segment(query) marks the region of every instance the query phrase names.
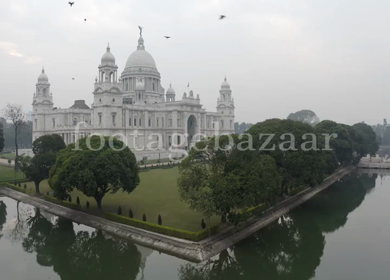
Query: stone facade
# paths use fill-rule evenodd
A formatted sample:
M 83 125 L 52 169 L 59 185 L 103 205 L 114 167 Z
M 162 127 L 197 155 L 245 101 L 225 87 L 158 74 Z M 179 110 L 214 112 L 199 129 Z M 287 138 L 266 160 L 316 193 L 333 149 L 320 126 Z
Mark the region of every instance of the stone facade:
M 83 100 L 78 100 L 68 109 L 61 109 L 55 108 L 48 78 L 43 69 L 38 79 L 33 99 L 33 140 L 45 134 L 58 134 L 63 137 L 66 144 L 74 143 L 80 138 L 94 133 L 109 136 L 117 134 L 121 137 L 125 136 L 127 145 L 134 151 L 138 159 L 146 156 L 150 159 L 168 156 L 170 148 L 186 149 L 201 139 L 201 135 L 210 136 L 234 133 L 234 101 L 230 87 L 225 77 L 220 90 L 216 112 L 208 112 L 202 108 L 199 95 L 195 96 L 192 90 L 182 95 L 182 100 L 176 100 L 176 94 L 171 85 L 166 92 L 161 83 L 161 77 L 158 71 L 153 57 L 145 50 L 144 39 L 140 36 L 136 52 L 132 53 L 128 59 L 124 70 L 119 79 L 117 72 L 118 68 L 115 63 L 115 58 L 108 47 L 101 60 L 94 86 L 94 101 L 90 108 Z

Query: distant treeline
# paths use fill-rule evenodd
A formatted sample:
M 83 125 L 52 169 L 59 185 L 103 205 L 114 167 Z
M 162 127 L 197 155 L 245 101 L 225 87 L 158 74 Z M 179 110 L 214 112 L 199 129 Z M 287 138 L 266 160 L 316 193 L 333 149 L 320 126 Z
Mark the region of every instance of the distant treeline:
M 18 136 L 18 142 L 19 148 L 23 149 L 27 149 L 32 148 L 32 122 L 28 121 L 26 124 L 21 130 Z M 3 121 L 2 123 L 3 125 L 4 147 L 3 152 L 12 151 L 15 149 L 15 134 L 14 129 L 11 124 L 7 123 Z

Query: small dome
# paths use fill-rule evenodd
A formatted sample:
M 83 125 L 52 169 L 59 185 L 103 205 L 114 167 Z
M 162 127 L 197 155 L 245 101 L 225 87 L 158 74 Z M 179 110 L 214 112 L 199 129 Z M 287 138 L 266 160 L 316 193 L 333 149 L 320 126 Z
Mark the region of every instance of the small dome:
M 140 37 L 138 41 L 138 43 L 137 50 L 130 55 L 126 63 L 126 64 L 125 68 L 140 67 L 147 67 L 156 69 L 156 64 L 153 58 L 145 49 L 144 45 L 144 41 L 142 37 Z
M 108 44 L 106 51 L 106 52 L 102 57 L 101 61 L 101 65 L 107 65 L 114 66 L 115 64 L 115 59 L 114 55 L 110 52 L 110 48 Z
M 175 92 L 170 83 L 170 86 L 167 91 L 166 94 L 169 95 L 167 94 L 175 95 Z
M 45 73 L 45 71 L 43 67 L 42 72 L 39 76 L 38 78 L 38 82 L 48 82 L 48 77 Z
M 226 75 L 223 84 L 222 82 L 221 88 L 224 89 L 230 89 L 230 84 L 227 82 Z

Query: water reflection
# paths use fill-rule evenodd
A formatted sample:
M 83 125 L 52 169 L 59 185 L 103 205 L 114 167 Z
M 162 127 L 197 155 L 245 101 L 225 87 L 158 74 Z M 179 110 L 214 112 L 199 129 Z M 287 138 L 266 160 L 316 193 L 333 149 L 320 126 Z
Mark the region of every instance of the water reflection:
M 101 231 L 97 231 L 90 233 L 86 231 L 80 231 L 76 234 L 71 221 L 59 218 L 53 223 L 40 214 L 39 208 L 37 209 L 34 216 L 28 219 L 29 229 L 28 235 L 23 241 L 23 247 L 26 252 L 32 253 L 36 252 L 37 263 L 43 266 L 52 266 L 54 271 L 60 276 L 62 280 L 73 279 L 135 279 L 138 273 L 141 261 L 141 257 L 135 245 L 124 240 L 116 239 L 106 235 Z
M 239 243 L 229 251 L 225 251 L 217 258 L 204 264 L 195 265 L 189 264 L 182 266 L 179 271 L 180 280 L 242 279 L 293 279 L 306 280 L 314 277 L 316 268 L 320 265 L 325 245 L 325 234 L 336 231 L 346 224 L 348 215 L 362 203 L 367 193 L 374 188 L 377 175 L 370 176 L 364 174 L 359 178 L 352 176 L 348 176 L 334 186 L 326 190 L 286 216 Z
M 3 225 L 5 224 L 6 220 L 7 212 L 7 208 L 6 204 L 2 201 L 0 201 L 0 239 L 2 236 Z

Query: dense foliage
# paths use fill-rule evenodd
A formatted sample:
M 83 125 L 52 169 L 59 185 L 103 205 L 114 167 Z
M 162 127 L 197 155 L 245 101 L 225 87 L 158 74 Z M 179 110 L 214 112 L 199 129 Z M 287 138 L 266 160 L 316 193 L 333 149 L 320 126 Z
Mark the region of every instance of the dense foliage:
M 281 187 L 281 178 L 278 174 L 274 159 L 265 155 L 255 155 L 249 151 L 241 153 L 238 149 L 237 144 L 239 139 L 235 136 L 233 142 L 229 144 L 229 140 L 227 136 L 222 136 L 198 143 L 198 149 L 192 149 L 188 157 L 183 161 L 179 167 L 181 176 L 178 180 L 179 192 L 182 199 L 189 204 L 191 208 L 203 214 L 208 220 L 207 224 L 210 225 L 210 217 L 216 214 L 227 218 L 233 222 L 238 222 L 241 216 L 242 209 L 246 209 L 260 204 L 266 202 L 273 202 Z M 215 148 L 218 144 L 222 149 Z
M 3 150 L 4 146 L 4 138 L 3 129 L 3 125 L 0 121 L 0 152 Z
M 314 112 L 310 110 L 301 110 L 294 113 L 292 113 L 288 115 L 287 119 L 291 120 L 298 121 L 309 124 L 313 126 L 317 124 L 320 120 Z
M 236 122 L 234 125 L 235 134 L 241 134 L 248 130 L 253 124 L 249 123 L 245 123 L 245 122 L 240 123 Z
M 50 170 L 55 163 L 58 152 L 66 147 L 62 137 L 56 134 L 52 134 L 46 135 L 40 137 L 34 141 L 33 146 L 34 157 L 33 158 L 22 156 L 20 158 L 20 167 L 28 179 L 34 182 L 36 189 L 36 193 L 40 193 L 39 188 L 40 182 L 44 180 L 49 178 L 49 174 Z
M 122 141 L 105 137 L 92 136 L 94 137 L 80 139 L 76 144 L 73 143 L 59 153 L 55 164 L 50 172 L 49 185 L 54 191 L 54 196 L 62 200 L 66 199 L 69 193 L 76 189 L 82 192 L 87 196 L 92 197 L 96 200 L 99 209 L 101 209 L 102 198 L 109 192 L 114 193 L 121 189 L 128 193 L 132 192 L 140 182 L 139 175 L 139 169 L 134 155 L 128 147 L 123 148 L 124 144 Z

